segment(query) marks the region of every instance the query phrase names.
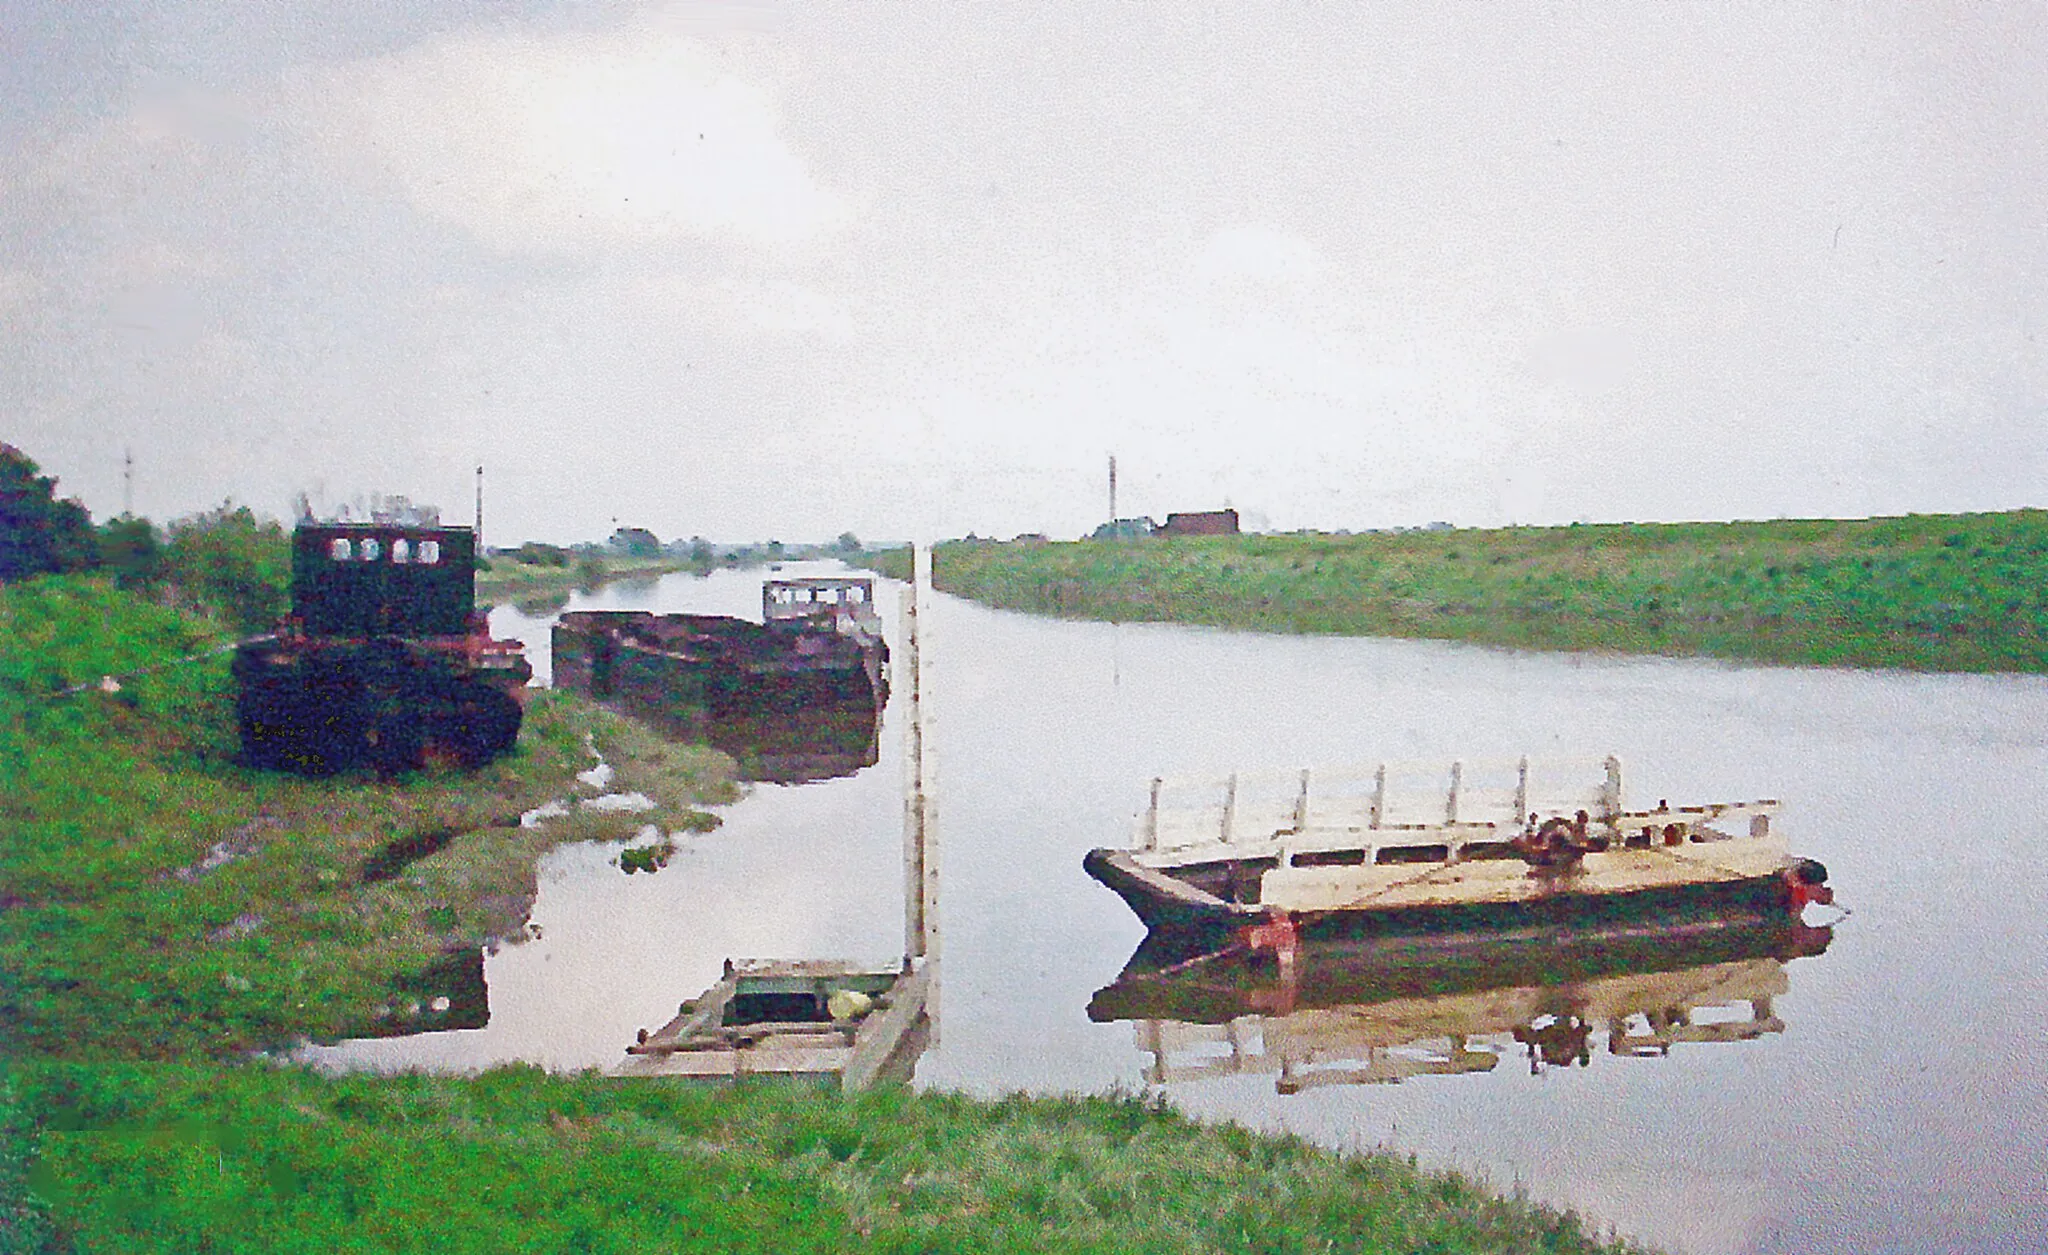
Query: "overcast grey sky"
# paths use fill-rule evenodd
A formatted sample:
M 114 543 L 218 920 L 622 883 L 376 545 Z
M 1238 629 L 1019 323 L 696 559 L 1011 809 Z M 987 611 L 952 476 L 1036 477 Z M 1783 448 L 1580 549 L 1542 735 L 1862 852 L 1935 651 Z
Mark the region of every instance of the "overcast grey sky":
M 1118 455 L 1124 514 L 1233 506 L 1273 528 L 1874 514 L 2047 505 L 2048 9 L 2039 5 L 1545 4 L 663 4 L 380 0 L 0 1 L 0 429 L 102 517 L 122 505 L 121 451 L 134 450 L 136 510 L 162 520 L 231 497 L 282 516 L 293 494 L 408 493 L 467 521 L 473 466 L 488 465 L 492 540 L 598 538 L 619 522 L 722 539 L 1085 531 L 1106 512 L 1105 457 Z

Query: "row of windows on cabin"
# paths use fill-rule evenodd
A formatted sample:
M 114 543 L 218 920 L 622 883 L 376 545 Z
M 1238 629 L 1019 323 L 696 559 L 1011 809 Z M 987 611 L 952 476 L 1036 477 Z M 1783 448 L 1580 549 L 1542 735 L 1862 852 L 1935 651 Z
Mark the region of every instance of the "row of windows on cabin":
M 867 589 L 859 584 L 837 588 L 776 587 L 771 590 L 772 599 L 781 604 L 794 604 L 801 602 L 836 604 L 841 602 L 858 603 L 866 600 Z
M 437 540 L 422 540 L 415 546 L 405 537 L 393 541 L 390 547 L 390 561 L 395 564 L 436 565 L 441 559 L 441 547 Z M 377 538 L 364 538 L 359 543 L 346 538 L 337 538 L 330 541 L 328 551 L 329 558 L 336 562 L 357 561 L 378 562 L 384 555 L 382 543 Z

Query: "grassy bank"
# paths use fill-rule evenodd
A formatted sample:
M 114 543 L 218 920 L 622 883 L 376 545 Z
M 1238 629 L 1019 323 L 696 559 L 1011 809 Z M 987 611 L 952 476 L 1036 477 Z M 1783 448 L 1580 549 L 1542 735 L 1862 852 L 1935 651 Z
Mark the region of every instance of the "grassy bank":
M 526 564 L 503 555 L 493 558 L 489 569 L 478 572 L 474 583 L 479 604 L 541 602 L 559 598 L 564 605 L 569 593 L 579 590 L 588 591 L 614 581 L 654 579 L 670 573 L 693 569 L 687 558 L 640 559 L 587 556 L 565 566 Z
M 621 784 L 662 796 L 675 823 L 692 802 L 730 797 L 730 764 L 712 751 L 665 745 L 627 722 L 557 694 L 536 694 L 517 753 L 480 772 L 431 771 L 388 782 L 364 775 L 312 781 L 238 767 L 227 659 L 214 626 L 82 577 L 0 588 L 0 950 L 0 1051 L 114 1058 L 230 1057 L 304 1036 L 363 1032 L 444 956 L 519 932 L 534 888 L 534 861 L 549 845 L 593 835 L 624 835 L 646 817 L 586 814 L 536 827 L 520 826 L 521 812 L 573 793 L 595 749 L 616 766 Z M 103 675 L 126 676 L 119 693 L 57 691 Z
M 24 1251 L 535 1251 L 750 1250 L 1479 1251 L 1599 1251 L 1577 1221 L 1383 1155 L 1344 1156 L 1227 1127 L 1202 1127 L 1134 1100 L 977 1100 L 889 1091 L 854 1098 L 766 1084 L 721 1090 L 510 1069 L 471 1078 L 327 1077 L 251 1057 L 302 1038 L 433 1027 L 423 972 L 495 935 L 516 937 L 532 894 L 535 859 L 557 841 L 619 834 L 651 817 L 588 815 L 526 828 L 521 811 L 572 792 L 594 746 L 618 771 L 614 784 L 656 797 L 664 824 L 691 827 L 704 804 L 730 796 L 729 765 L 711 752 L 666 744 L 566 695 L 537 694 L 515 755 L 481 772 L 300 780 L 238 768 L 222 630 L 91 578 L 65 577 L 0 588 L 0 1255 Z
M 890 1090 L 847 1098 L 766 1082 L 726 1090 L 503 1070 L 464 1080 L 419 1077 L 322 1079 L 297 1070 L 43 1066 L 16 1083 L 19 1103 L 45 1117 L 29 1184 L 91 1249 L 252 1251 L 425 1250 L 496 1252 L 777 1251 L 1484 1251 L 1573 1252 L 1608 1249 L 1584 1237 L 1578 1220 L 1508 1200 L 1459 1177 L 1421 1173 L 1389 1155 L 1337 1156 L 1293 1140 L 1199 1125 L 1133 1099 L 979 1101 Z
M 1629 524 L 1337 536 L 1313 534 L 1061 543 L 954 543 L 938 547 L 933 572 L 939 588 L 996 606 L 1054 615 L 1126 621 L 1165 620 L 1260 630 L 1438 638 L 1526 648 L 1704 655 L 1771 662 L 1967 671 L 2048 671 L 2048 511 L 2029 510 L 1995 514 L 1697 524 Z M 877 571 L 905 578 L 908 551 L 869 555 Z

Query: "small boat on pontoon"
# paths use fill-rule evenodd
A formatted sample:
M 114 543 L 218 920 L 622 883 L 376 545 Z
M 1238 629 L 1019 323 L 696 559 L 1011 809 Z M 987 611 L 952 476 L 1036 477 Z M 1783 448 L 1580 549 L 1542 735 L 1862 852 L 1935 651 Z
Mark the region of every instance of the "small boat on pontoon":
M 1287 955 L 1300 938 L 1477 931 L 1632 919 L 1704 910 L 1792 912 L 1833 899 L 1821 863 L 1792 857 L 1773 825 L 1777 800 L 1631 808 L 1623 799 L 1621 761 L 1611 755 L 1584 776 L 1531 767 L 1530 760 L 1426 766 L 1381 763 L 1354 768 L 1245 773 L 1206 779 L 1155 779 L 1131 848 L 1091 850 L 1083 862 L 1088 874 L 1121 896 L 1163 946 L 1197 953 L 1235 942 Z

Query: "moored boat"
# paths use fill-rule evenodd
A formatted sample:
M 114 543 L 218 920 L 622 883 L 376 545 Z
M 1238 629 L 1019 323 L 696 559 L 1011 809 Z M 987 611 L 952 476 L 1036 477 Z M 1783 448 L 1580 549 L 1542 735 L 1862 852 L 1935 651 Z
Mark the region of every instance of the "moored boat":
M 1771 822 L 1780 805 L 1774 800 L 1631 808 L 1623 800 L 1621 762 L 1609 756 L 1588 779 L 1532 769 L 1528 758 L 1509 763 L 1451 763 L 1447 770 L 1384 763 L 1362 768 L 1234 774 L 1220 780 L 1155 779 L 1131 848 L 1091 850 L 1083 864 L 1090 875 L 1123 898 L 1162 945 L 1196 953 L 1236 942 L 1285 951 L 1301 936 L 1394 935 L 1631 919 L 1702 910 L 1795 912 L 1808 903 L 1832 901 L 1822 865 L 1792 856 Z
M 823 765 L 799 761 L 770 768 L 800 778 L 837 773 L 839 759 L 853 757 L 857 766 L 874 762 L 869 743 L 888 692 L 888 650 L 872 600 L 872 581 L 859 578 L 827 577 L 767 581 L 763 586 L 763 622 L 723 616 L 622 611 L 574 611 L 561 615 L 552 632 L 554 684 L 579 690 L 680 734 L 718 741 L 720 732 L 733 732 L 739 744 L 789 741 L 788 749 L 769 754 L 773 759 L 830 758 Z M 765 719 L 775 735 L 749 736 L 739 731 Z

